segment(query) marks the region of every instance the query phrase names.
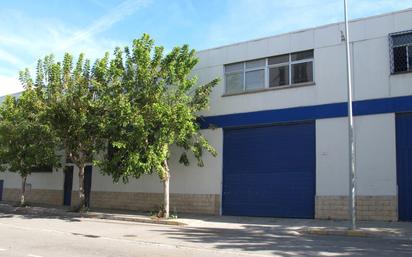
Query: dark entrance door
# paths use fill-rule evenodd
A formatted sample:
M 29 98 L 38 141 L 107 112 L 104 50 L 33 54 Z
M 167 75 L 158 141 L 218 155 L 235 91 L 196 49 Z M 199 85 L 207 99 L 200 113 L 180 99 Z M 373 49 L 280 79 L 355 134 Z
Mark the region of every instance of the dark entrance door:
M 64 170 L 64 200 L 63 205 L 68 206 L 72 205 L 71 204 L 72 187 L 73 183 L 73 166 L 66 166 Z
M 398 202 L 399 220 L 404 221 L 412 221 L 412 113 L 405 113 L 401 114 L 396 114 L 396 137 L 397 159 L 397 172 L 398 194 Z
M 85 168 L 84 181 L 85 199 L 85 203 L 86 207 L 90 207 L 90 196 L 92 180 L 92 166 L 86 166 Z
M 4 181 L 2 180 L 0 180 L 0 201 L 2 201 L 3 186 Z

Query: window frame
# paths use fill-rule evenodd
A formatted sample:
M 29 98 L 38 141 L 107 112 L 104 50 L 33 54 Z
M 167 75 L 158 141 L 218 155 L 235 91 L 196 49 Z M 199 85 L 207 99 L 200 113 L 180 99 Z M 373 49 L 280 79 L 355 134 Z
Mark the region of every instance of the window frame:
M 267 78 L 268 76 L 267 83 L 268 85 L 266 86 L 270 89 L 272 89 L 281 87 L 290 86 L 291 84 L 291 54 L 288 54 L 288 62 L 286 62 L 274 64 L 269 65 L 269 59 L 270 57 L 267 58 Z M 271 68 L 284 67 L 284 66 L 288 66 L 288 84 L 272 87 L 270 87 L 270 80 L 269 82 L 270 74 L 269 75 L 270 71 Z
M 238 94 L 238 92 L 234 93 L 226 93 L 227 91 L 227 81 L 226 76 L 228 75 L 241 73 L 243 76 L 243 87 L 242 92 L 245 92 L 245 69 L 246 65 L 244 61 L 242 64 L 242 70 L 238 70 L 226 72 L 225 68 L 226 68 L 227 65 L 237 64 L 242 62 L 237 62 L 235 63 L 227 64 L 223 66 L 224 77 L 224 81 L 225 89 L 224 87 L 225 93 L 226 94 L 230 95 L 233 94 Z
M 314 71 L 314 59 L 313 57 L 310 59 L 306 59 L 295 61 L 291 61 L 289 69 L 290 69 L 289 74 L 289 79 L 290 79 L 289 83 L 290 85 L 294 85 L 304 83 L 309 83 L 314 82 L 315 78 L 314 77 L 315 72 Z M 312 62 L 312 81 L 302 82 L 296 83 L 292 83 L 292 66 L 296 64 L 308 63 L 311 62 Z
M 223 65 L 224 81 L 224 92 L 223 96 L 237 95 L 272 90 L 309 85 L 315 85 L 315 66 L 314 49 L 309 49 L 290 53 L 276 55 L 263 58 L 258 58 L 244 61 L 225 64 Z M 294 64 L 308 63 L 312 61 L 312 81 L 303 82 L 297 83 L 292 83 L 292 68 Z M 270 80 L 269 82 L 270 74 L 270 68 L 283 67 L 288 65 L 288 84 L 270 87 Z M 264 72 L 264 88 L 253 89 L 247 90 L 246 85 L 246 72 L 257 71 L 262 69 Z M 227 92 L 227 83 L 226 76 L 232 74 L 239 73 L 243 72 L 243 86 L 242 91 L 238 92 Z M 312 51 L 313 54 L 311 58 L 304 59 L 300 60 L 292 61 L 292 55 L 300 52 L 304 52 L 306 51 Z M 288 55 L 288 62 L 277 63 L 275 64 L 269 64 L 269 59 L 272 57 L 282 56 L 283 55 Z M 265 62 L 265 66 L 256 67 L 252 68 L 247 68 L 246 63 L 253 61 L 259 60 L 264 58 Z M 243 70 L 241 70 L 226 72 L 226 66 L 231 65 L 238 63 L 243 63 Z
M 257 58 L 259 59 L 255 59 L 243 62 L 244 66 L 243 73 L 244 71 L 243 77 L 244 75 L 243 81 L 244 85 L 243 88 L 243 92 L 247 92 L 259 90 L 266 88 L 266 70 L 268 62 L 267 58 Z M 246 73 L 249 72 L 257 71 L 261 71 L 262 69 L 264 72 L 264 83 L 263 88 L 254 89 L 248 90 L 246 87 Z M 265 60 L 265 65 L 263 66 L 256 67 L 252 68 L 248 68 L 246 67 L 247 63 L 248 62 L 260 60 L 263 59 Z
M 398 36 L 409 34 L 412 36 L 412 30 L 406 30 L 408 31 L 403 31 L 394 33 L 390 33 L 388 37 L 389 39 L 389 45 L 390 65 L 390 74 L 393 75 L 407 73 L 411 73 L 412 71 L 412 63 L 409 62 L 409 57 L 412 53 L 409 53 L 409 49 L 411 47 L 412 49 L 412 42 L 410 43 L 399 45 L 394 46 L 393 37 Z M 394 48 L 398 48 L 396 47 L 405 47 L 406 49 L 406 60 L 407 70 L 405 71 L 395 71 L 394 49 Z

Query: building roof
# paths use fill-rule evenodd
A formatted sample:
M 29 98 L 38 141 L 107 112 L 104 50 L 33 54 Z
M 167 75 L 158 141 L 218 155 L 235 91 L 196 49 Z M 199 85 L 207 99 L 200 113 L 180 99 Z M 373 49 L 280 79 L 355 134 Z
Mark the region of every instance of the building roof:
M 11 94 L 8 95 L 0 96 L 0 104 L 4 101 L 7 96 L 19 97 L 22 93 L 23 92 L 19 92 Z

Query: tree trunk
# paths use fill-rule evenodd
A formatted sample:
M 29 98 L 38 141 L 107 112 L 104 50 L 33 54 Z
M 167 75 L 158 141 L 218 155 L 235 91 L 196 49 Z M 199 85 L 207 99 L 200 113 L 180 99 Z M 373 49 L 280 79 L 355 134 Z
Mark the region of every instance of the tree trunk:
M 79 167 L 78 165 L 79 171 L 79 200 L 78 211 L 83 211 L 85 207 L 85 198 L 84 181 L 84 173 L 85 165 L 80 165 Z
M 20 205 L 23 206 L 26 204 L 25 200 L 26 184 L 27 176 L 23 176 L 22 178 L 21 193 L 20 201 Z
M 169 190 L 170 174 L 168 165 L 167 161 L 164 161 L 164 163 L 165 175 L 163 180 L 164 192 L 164 212 L 163 217 L 167 219 L 168 218 L 169 218 L 170 213 L 169 194 Z

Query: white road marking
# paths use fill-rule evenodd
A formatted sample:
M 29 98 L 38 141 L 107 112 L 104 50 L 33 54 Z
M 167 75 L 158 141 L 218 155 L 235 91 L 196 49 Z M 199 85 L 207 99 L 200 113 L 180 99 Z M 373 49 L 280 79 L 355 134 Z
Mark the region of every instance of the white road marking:
M 6 251 L 6 249 L 2 248 L 0 248 L 0 251 Z
M 42 256 L 30 254 L 29 254 L 26 256 L 33 257 L 42 257 Z

